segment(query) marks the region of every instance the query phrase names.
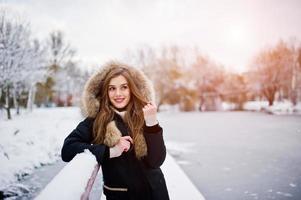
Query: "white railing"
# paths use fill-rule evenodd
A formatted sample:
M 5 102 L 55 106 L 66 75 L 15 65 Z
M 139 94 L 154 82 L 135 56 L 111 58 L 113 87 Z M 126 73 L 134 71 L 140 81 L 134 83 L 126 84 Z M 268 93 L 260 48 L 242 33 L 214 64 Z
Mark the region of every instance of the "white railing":
M 82 194 L 80 199 L 83 200 L 88 200 L 92 189 L 94 183 L 98 172 L 100 168 L 101 167 L 97 164 L 96 164 L 93 171 L 91 176 L 88 181 L 86 186 L 85 189 L 84 193 Z
M 89 151 L 79 154 L 62 169 L 56 176 L 44 189 L 35 200 L 48 200 L 59 199 L 72 200 L 77 199 L 84 200 L 88 200 L 94 183 L 98 172 L 100 168 L 96 161 L 95 157 Z M 172 200 L 181 200 L 185 199 L 194 200 L 206 200 L 203 196 L 193 184 L 180 167 L 176 163 L 174 159 L 168 154 L 167 155 L 166 160 L 162 166 L 162 170 L 164 174 L 169 192 L 170 198 Z M 105 196 L 101 194 L 101 200 L 105 200 Z
M 88 200 L 93 185 L 97 174 L 100 168 L 93 154 L 88 151 L 84 153 L 78 154 L 61 170 L 43 190 L 35 199 L 38 200 L 47 200 L 60 199 L 71 200 L 75 199 Z

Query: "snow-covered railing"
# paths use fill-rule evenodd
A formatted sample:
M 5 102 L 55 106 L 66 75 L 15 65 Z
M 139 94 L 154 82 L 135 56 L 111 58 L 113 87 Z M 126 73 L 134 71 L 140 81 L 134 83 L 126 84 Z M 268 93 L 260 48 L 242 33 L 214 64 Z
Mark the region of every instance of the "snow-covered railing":
M 168 154 L 167 153 L 164 163 L 161 168 L 165 177 L 167 186 L 169 193 L 170 199 L 173 200 L 182 200 L 186 199 L 193 200 L 205 200 L 204 196 L 200 193 L 196 187 L 191 181 L 180 167 L 176 162 L 173 157 Z
M 35 199 L 38 200 L 45 200 L 62 199 L 71 200 L 75 199 L 88 200 L 91 190 L 100 167 L 97 163 L 95 156 L 88 151 L 85 152 L 77 155 L 52 179 L 52 180 Z
M 62 169 L 56 176 L 44 189 L 35 200 L 62 199 L 71 200 L 75 199 L 88 200 L 92 188 L 96 177 L 100 167 L 97 162 L 94 156 L 88 151 L 87 152 L 79 154 Z M 185 199 L 194 200 L 206 200 L 203 196 L 193 184 L 187 176 L 183 171 L 176 163 L 174 159 L 168 154 L 167 154 L 165 162 L 162 166 L 162 170 L 164 174 L 166 181 L 167 186 L 169 191 L 170 199 L 175 200 L 181 200 Z M 104 195 L 101 195 L 101 200 L 105 200 L 106 199 Z

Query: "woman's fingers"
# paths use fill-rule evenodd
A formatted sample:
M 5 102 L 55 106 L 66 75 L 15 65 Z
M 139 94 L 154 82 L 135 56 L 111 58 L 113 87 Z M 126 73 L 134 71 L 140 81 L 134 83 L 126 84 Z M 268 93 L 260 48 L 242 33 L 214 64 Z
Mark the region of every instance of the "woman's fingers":
M 143 107 L 144 114 L 146 111 L 147 113 L 150 112 L 152 113 L 157 111 L 157 107 L 153 104 L 151 103 L 149 103 Z
M 124 137 L 120 137 L 123 139 L 127 141 L 128 141 L 133 144 L 133 139 L 129 136 L 122 136 Z
M 151 102 L 149 102 L 143 107 L 146 108 L 150 108 L 154 106 L 155 106 L 155 104 Z
M 151 102 L 150 102 L 146 104 L 143 108 L 144 119 L 147 126 L 152 126 L 158 123 L 157 120 L 156 116 L 157 112 L 157 108 L 155 104 Z
M 133 144 L 133 141 L 131 137 L 129 136 L 123 136 L 125 137 L 120 137 L 119 141 L 115 146 L 110 148 L 110 158 L 117 157 L 119 157 L 124 151 L 127 152 L 130 148 L 132 142 Z
M 122 146 L 122 150 L 127 152 L 130 148 L 131 143 L 133 143 L 133 141 L 131 137 L 129 136 L 124 136 L 120 138 L 120 142 Z
M 130 144 L 131 143 L 127 142 L 123 145 L 123 151 L 127 151 L 126 152 L 130 149 Z

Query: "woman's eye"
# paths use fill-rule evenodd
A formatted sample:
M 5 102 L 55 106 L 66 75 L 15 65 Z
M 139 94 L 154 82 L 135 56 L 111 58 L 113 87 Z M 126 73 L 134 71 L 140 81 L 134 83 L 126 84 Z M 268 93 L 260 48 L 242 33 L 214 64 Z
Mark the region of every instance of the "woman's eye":
M 110 91 L 114 91 L 116 89 L 114 87 L 110 87 L 109 90 Z
M 123 88 L 122 89 L 124 90 L 128 88 L 129 87 L 125 85 L 121 87 Z

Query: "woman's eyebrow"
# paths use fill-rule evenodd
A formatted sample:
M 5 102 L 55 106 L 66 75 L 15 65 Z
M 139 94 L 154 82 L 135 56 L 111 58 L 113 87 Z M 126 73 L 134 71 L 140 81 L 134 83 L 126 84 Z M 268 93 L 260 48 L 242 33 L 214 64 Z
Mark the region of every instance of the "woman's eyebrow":
M 124 83 L 120 84 L 121 86 L 126 85 L 128 85 L 128 83 Z M 109 87 L 113 87 L 117 85 L 109 85 Z

